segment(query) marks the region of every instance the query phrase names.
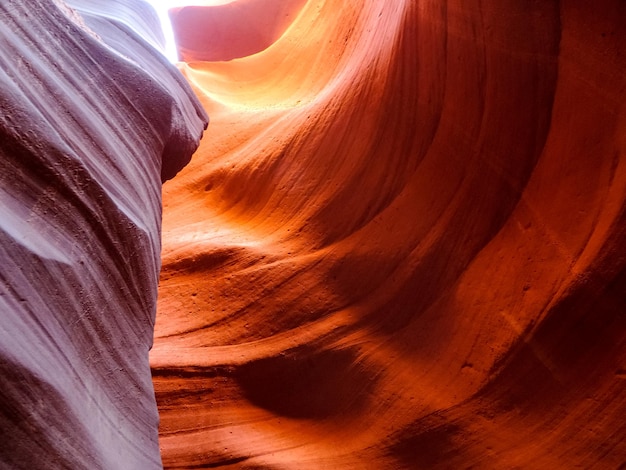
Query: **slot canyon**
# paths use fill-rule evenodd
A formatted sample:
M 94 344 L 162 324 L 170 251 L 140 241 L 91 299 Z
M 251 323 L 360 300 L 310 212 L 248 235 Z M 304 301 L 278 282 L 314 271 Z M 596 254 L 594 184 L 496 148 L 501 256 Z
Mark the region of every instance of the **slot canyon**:
M 626 2 L 619 0 L 503 1 L 463 0 L 243 0 L 174 8 L 170 13 L 180 61 L 173 66 L 164 56 L 165 41 L 155 10 L 143 0 L 1 0 L 0 19 L 0 469 L 238 469 L 261 470 L 512 469 L 626 469 Z

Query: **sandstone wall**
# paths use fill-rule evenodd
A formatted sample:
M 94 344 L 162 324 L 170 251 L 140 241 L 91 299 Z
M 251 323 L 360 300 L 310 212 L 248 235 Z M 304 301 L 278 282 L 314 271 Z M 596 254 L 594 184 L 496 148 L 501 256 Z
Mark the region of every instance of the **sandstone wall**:
M 228 62 L 202 61 L 201 44 L 183 70 L 211 115 L 212 124 L 191 164 L 164 189 L 164 265 L 152 362 L 162 419 L 161 438 L 165 466 L 292 469 L 493 468 L 617 468 L 625 462 L 626 280 L 625 276 L 626 114 L 626 8 L 621 1 L 502 2 L 411 0 L 309 0 L 276 43 L 258 54 Z M 256 17 L 241 12 L 241 22 L 254 29 Z

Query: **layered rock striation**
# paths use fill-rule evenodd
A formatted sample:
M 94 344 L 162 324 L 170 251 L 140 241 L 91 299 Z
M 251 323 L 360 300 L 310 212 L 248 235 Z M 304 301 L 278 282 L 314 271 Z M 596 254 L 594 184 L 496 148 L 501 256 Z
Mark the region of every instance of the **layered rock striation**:
M 156 14 L 143 2 L 136 0 L 95 1 L 5 0 L 0 5 L 0 266 L 0 469 L 143 469 L 162 468 L 157 438 L 158 418 L 147 355 L 152 342 L 160 259 L 161 181 L 170 178 L 191 158 L 208 118 L 183 78 L 150 43 L 159 43 Z
M 154 391 L 160 414 L 160 445 L 165 468 L 359 469 L 480 468 L 622 468 L 626 463 L 626 97 L 626 8 L 620 0 L 546 2 L 397 0 L 235 1 L 227 6 L 177 10 L 173 18 L 186 64 L 179 64 L 192 88 L 156 50 L 163 45 L 154 14 L 141 0 L 5 0 L 0 11 L 0 468 L 59 468 L 148 469 L 161 467 Z M 179 174 L 164 186 L 163 254 L 160 258 L 161 183 Z M 184 170 L 207 122 L 204 106 L 213 119 L 191 163 Z M 229 31 L 205 27 L 228 19 Z
M 164 252 L 155 341 L 151 359 L 161 418 L 161 444 L 166 468 L 360 469 L 467 468 L 620 468 L 626 461 L 626 276 L 626 9 L 621 1 L 502 2 L 411 0 L 309 0 L 282 36 L 262 52 L 228 62 L 203 60 L 202 40 L 195 41 L 192 62 L 181 66 L 213 120 L 192 163 L 164 187 Z M 196 24 L 178 15 L 178 33 L 192 36 Z M 212 55 L 219 40 L 205 45 Z M 255 19 L 240 15 L 241 26 Z

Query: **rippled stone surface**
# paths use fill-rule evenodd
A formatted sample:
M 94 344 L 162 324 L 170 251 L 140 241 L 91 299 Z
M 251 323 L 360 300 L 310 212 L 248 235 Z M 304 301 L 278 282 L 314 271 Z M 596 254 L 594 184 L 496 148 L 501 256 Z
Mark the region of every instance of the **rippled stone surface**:
M 160 252 L 161 181 L 173 177 L 189 160 L 207 119 L 184 79 L 153 49 L 163 44 L 153 14 L 140 0 L 6 0 L 0 4 L 0 314 L 0 468 L 159 468 L 158 420 L 148 362 L 156 309 L 155 339 L 150 361 L 161 420 L 160 443 L 165 468 L 337 469 L 502 468 L 621 468 L 626 462 L 626 164 L 626 10 L 622 1 L 502 2 L 411 0 L 314 0 L 289 2 L 295 10 L 270 27 L 254 8 L 281 4 L 249 0 L 233 2 L 232 30 L 260 32 L 266 43 L 251 55 L 232 60 L 227 34 L 203 47 L 205 31 L 198 31 L 187 63 L 179 66 L 213 120 L 190 164 L 164 186 L 163 252 L 158 304 L 156 299 Z M 258 41 L 242 34 L 240 45 Z
M 189 159 L 206 124 L 206 116 L 183 77 L 141 35 L 158 45 L 158 34 L 148 33 L 157 25 L 155 13 L 141 1 L 94 1 L 4 0 L 0 5 L 0 325 L 0 469 L 148 469 L 161 467 L 157 436 L 158 418 L 147 355 L 152 343 L 160 256 L 161 180 L 172 177 Z
M 626 12 L 622 1 L 502 2 L 411 0 L 309 0 L 282 36 L 262 52 L 227 62 L 199 61 L 202 50 L 183 68 L 213 120 L 192 163 L 164 187 L 164 254 L 152 364 L 161 418 L 161 443 L 166 468 L 348 469 L 479 468 L 618 468 L 625 461 L 626 367 L 625 195 L 626 191 Z M 242 14 L 242 27 L 254 20 Z

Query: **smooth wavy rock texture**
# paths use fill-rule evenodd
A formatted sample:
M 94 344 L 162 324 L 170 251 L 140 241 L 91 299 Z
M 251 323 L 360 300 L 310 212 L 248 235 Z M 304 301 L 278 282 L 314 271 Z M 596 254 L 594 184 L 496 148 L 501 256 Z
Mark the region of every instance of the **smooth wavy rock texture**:
M 180 65 L 213 120 L 191 164 L 164 186 L 164 253 L 152 363 L 161 421 L 161 445 L 165 468 L 326 469 L 484 469 L 624 468 L 626 461 L 626 4 L 618 0 L 541 2 L 454 0 L 308 0 L 280 38 L 262 52 L 231 61 L 196 60 Z M 181 21 L 173 24 L 188 36 L 197 23 Z M 242 25 L 255 20 L 242 14 Z
M 160 43 L 155 12 L 139 0 L 73 1 L 69 4 L 59 0 L 3 0 L 0 4 L 0 336 L 0 469 L 161 469 L 158 441 L 158 415 L 147 357 L 152 343 L 160 258 L 161 180 L 172 177 L 191 157 L 206 124 L 206 115 L 181 74 L 151 45 Z
M 194 61 L 226 61 L 254 54 L 267 48 L 281 36 L 306 2 L 306 0 L 244 0 L 232 1 L 218 0 L 218 5 L 203 6 L 193 5 L 169 9 L 169 14 L 175 36 L 179 59 L 187 62 Z M 211 5 L 216 0 L 208 0 Z

